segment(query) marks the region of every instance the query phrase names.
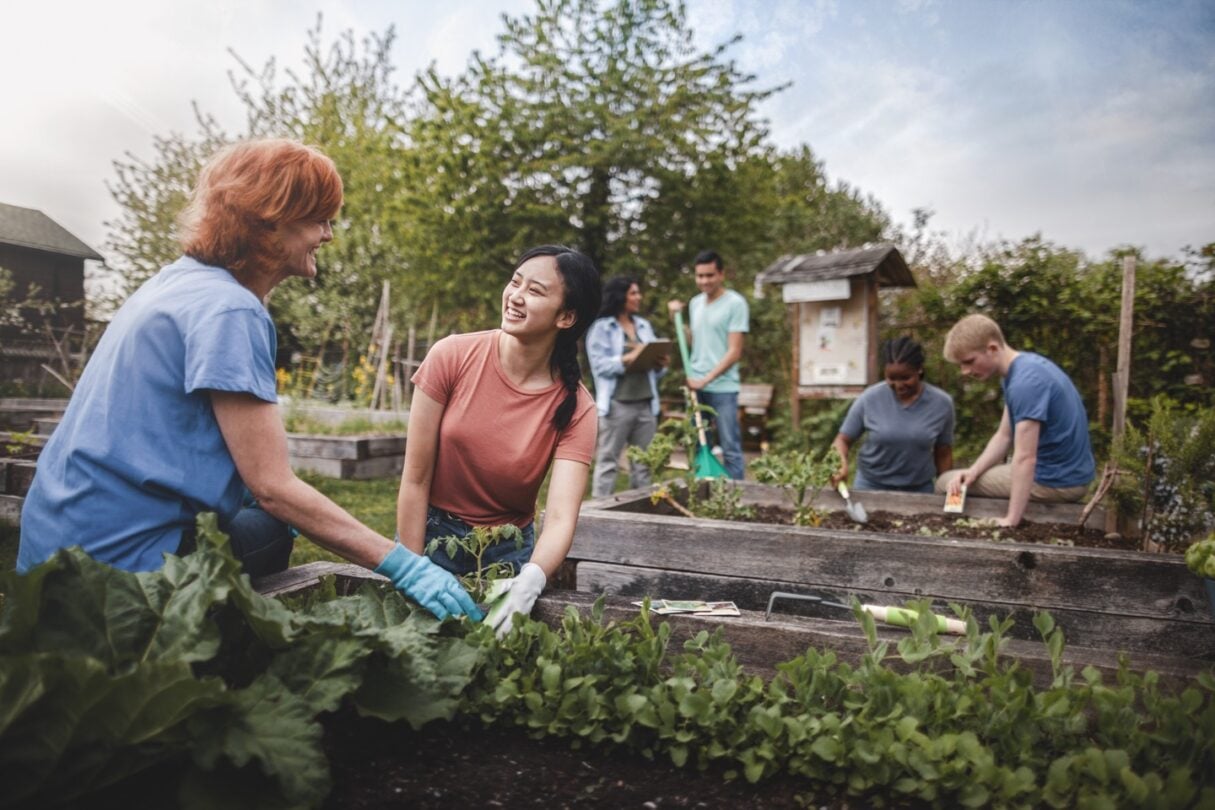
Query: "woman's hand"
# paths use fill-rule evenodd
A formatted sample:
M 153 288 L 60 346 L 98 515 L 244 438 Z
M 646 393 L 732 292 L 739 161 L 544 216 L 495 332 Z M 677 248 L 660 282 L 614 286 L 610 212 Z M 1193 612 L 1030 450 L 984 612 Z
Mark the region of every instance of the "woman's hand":
M 474 621 L 479 621 L 484 617 L 469 595 L 460 585 L 454 576 L 424 556 L 413 553 L 398 543 L 373 571 L 389 578 L 398 590 L 421 605 L 441 620 L 453 616 L 467 615 Z
M 640 355 L 645 348 L 645 344 L 639 343 L 630 351 L 621 356 L 622 363 L 627 370 Z

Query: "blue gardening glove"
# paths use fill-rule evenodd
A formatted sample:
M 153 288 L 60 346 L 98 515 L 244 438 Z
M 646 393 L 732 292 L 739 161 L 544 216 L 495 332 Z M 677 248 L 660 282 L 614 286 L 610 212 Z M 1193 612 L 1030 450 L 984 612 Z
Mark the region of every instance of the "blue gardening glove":
M 460 585 L 454 576 L 434 563 L 429 558 L 413 553 L 398 543 L 373 571 L 388 577 L 396 588 L 431 612 L 440 620 L 453 616 L 467 615 L 474 621 L 481 621 L 483 616 L 470 596 Z
M 495 583 L 501 595 L 490 609 L 487 623 L 493 628 L 500 639 L 510 631 L 515 613 L 529 614 L 536 600 L 546 585 L 547 578 L 543 571 L 537 564 L 530 562 L 524 565 L 517 576 Z

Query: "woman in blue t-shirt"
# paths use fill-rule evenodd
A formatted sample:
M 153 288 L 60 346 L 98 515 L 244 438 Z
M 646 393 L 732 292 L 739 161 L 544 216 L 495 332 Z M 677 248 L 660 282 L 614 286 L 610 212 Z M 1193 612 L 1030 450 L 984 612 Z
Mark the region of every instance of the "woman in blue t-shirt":
M 924 353 L 921 345 L 908 336 L 883 342 L 880 353 L 885 381 L 869 387 L 852 403 L 843 424 L 832 445 L 841 458 L 841 466 L 831 480 L 833 485 L 845 479 L 849 473 L 849 452 L 853 443 L 865 433 L 866 438 L 859 452 L 857 470 L 852 486 L 854 490 L 883 490 L 931 493 L 935 476 L 951 468 L 955 416 L 952 398 L 942 390 L 924 381 Z
M 219 152 L 204 168 L 180 225 L 183 256 L 149 279 L 115 314 L 74 391 L 63 418 L 44 449 L 22 514 L 17 569 L 24 573 L 67 546 L 77 546 L 98 561 L 129 571 L 159 570 L 165 555 L 193 550 L 195 518 L 199 512 L 215 512 L 234 554 L 251 577 L 286 569 L 292 546 L 290 524 L 338 555 L 388 576 L 396 587 L 439 616 L 481 613 L 452 575 L 369 528 L 293 474 L 288 460 L 287 439 L 277 402 L 275 372 L 276 332 L 264 303 L 273 288 L 289 277 L 315 278 L 318 250 L 333 237 L 331 222 L 342 205 L 343 186 L 333 161 L 315 148 L 282 138 L 237 143 Z

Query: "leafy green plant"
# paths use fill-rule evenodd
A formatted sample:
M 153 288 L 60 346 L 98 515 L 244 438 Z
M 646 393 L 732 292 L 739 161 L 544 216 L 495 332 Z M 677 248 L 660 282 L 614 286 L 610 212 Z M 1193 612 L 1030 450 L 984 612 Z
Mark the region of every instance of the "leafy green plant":
M 428 554 L 441 547 L 449 557 L 455 558 L 462 549 L 474 560 L 473 571 L 458 578 L 475 601 L 481 602 L 485 600 L 494 581 L 513 576 L 513 569 L 509 564 L 496 562 L 487 565 L 483 564 L 484 555 L 490 548 L 500 542 L 513 542 L 517 551 L 523 547 L 524 539 L 522 531 L 512 524 L 487 527 L 478 526 L 465 536 L 450 535 L 433 539 L 425 546 Z
M 757 481 L 782 486 L 795 505 L 793 523 L 800 526 L 819 526 L 824 514 L 813 505 L 820 492 L 830 481 L 831 476 L 839 467 L 839 454 L 832 448 L 828 448 L 821 456 L 811 451 L 793 450 L 765 453 L 751 463 L 751 469 Z
M 185 557 L 167 556 L 162 571 L 133 574 L 95 562 L 78 549 L 68 549 L 24 575 L 4 571 L 0 579 L 0 771 L 0 806 L 54 807 L 161 765 L 179 776 L 179 802 L 194 808 L 316 807 L 331 784 L 317 717 L 347 702 L 363 714 L 414 725 L 452 716 L 479 656 L 478 647 L 457 637 L 436 632 L 437 621 L 387 586 L 365 585 L 357 594 L 316 603 L 295 611 L 254 591 L 210 514 L 198 522 L 198 551 Z
M 1215 579 L 1215 532 L 1205 539 L 1197 541 L 1188 548 L 1185 553 L 1185 558 L 1187 566 L 1191 572 L 1198 576 L 1210 579 Z
M 17 431 L 10 432 L 5 448 L 8 454 L 14 456 L 27 452 L 37 447 L 33 441 L 34 431 L 31 427 L 31 429 L 23 432 Z
M 704 488 L 696 479 L 693 465 L 699 446 L 699 432 L 694 421 L 695 410 L 708 417 L 715 415 L 715 410 L 709 406 L 697 404 L 694 410 L 689 401 L 688 408 L 682 417 L 665 420 L 648 447 L 629 446 L 627 456 L 630 462 L 642 464 L 652 471 L 654 478 L 650 497 L 652 503 L 665 502 L 686 516 L 728 520 L 742 520 L 752 518 L 755 510 L 741 503 L 742 492 L 732 481 L 717 479 L 708 482 Z M 681 504 L 671 486 L 671 479 L 660 478 L 660 473 L 668 468 L 674 451 L 681 447 L 685 452 L 690 465 L 675 479 L 681 482 L 687 505 Z
M 1111 491 L 1119 515 L 1138 521 L 1146 549 L 1154 542 L 1171 551 L 1180 552 L 1197 536 L 1215 528 L 1215 409 L 1209 408 L 1185 413 L 1163 398 L 1155 398 L 1146 428 L 1128 425 L 1125 435 L 1113 452 L 1121 473 Z

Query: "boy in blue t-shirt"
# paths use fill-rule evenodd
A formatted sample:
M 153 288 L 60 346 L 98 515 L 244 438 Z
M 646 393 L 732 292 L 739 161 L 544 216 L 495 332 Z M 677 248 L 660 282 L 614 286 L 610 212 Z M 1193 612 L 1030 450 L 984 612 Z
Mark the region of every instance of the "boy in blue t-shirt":
M 959 364 L 962 374 L 984 380 L 996 373 L 1000 375 L 1006 404 L 1000 425 L 977 460 L 967 469 L 950 471 L 937 478 L 936 491 L 956 493 L 964 486 L 971 495 L 1007 498 L 1009 502 L 1006 516 L 998 521 L 1000 525 L 1017 526 L 1029 500 L 1056 502 L 1081 501 L 1094 477 L 1095 466 L 1089 438 L 1087 414 L 1079 394 L 1071 380 L 1056 364 L 1038 354 L 1016 351 L 1006 344 L 1001 330 L 993 320 L 982 315 L 968 315 L 955 324 L 946 337 L 944 355 L 948 361 Z M 1002 463 L 1010 447 L 1013 451 L 1012 463 Z

